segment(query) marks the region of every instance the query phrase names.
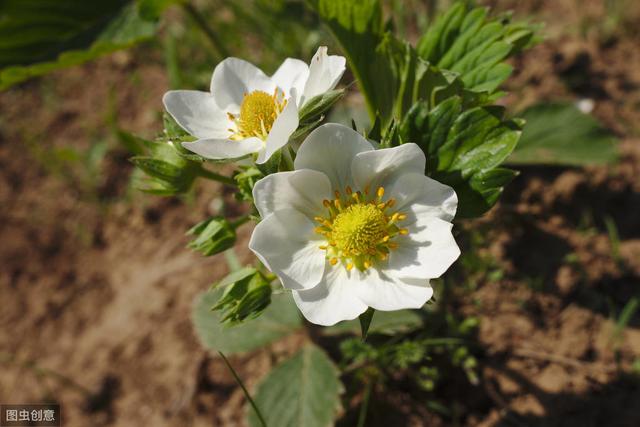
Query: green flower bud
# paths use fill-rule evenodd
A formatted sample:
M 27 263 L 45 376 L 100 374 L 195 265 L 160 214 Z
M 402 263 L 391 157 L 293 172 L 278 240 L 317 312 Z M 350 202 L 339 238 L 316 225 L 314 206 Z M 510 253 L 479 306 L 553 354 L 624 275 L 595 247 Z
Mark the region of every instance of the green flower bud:
M 224 293 L 212 310 L 221 310 L 225 312 L 222 322 L 232 324 L 238 323 L 249 318 L 254 318 L 260 315 L 265 308 L 270 304 L 272 290 L 269 282 L 263 275 L 263 274 L 252 268 L 245 268 L 227 276 L 218 286 L 226 286 Z
M 235 244 L 236 238 L 235 228 L 225 219 L 221 217 L 213 217 L 199 223 L 189 230 L 186 234 L 197 236 L 187 245 L 192 249 L 201 253 L 205 256 L 211 256 L 231 248 Z

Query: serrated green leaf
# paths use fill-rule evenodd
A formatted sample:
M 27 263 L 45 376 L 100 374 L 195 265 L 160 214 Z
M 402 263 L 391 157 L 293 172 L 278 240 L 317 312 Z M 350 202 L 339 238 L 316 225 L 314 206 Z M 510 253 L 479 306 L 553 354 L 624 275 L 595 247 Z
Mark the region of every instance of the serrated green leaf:
M 4 0 L 0 6 L 0 90 L 32 77 L 44 74 L 61 68 L 79 64 L 95 58 L 133 45 L 149 38 L 156 32 L 157 22 L 153 20 L 147 20 L 141 17 L 135 4 L 125 0 L 98 0 L 87 2 L 72 0 Z
M 520 135 L 520 128 L 515 120 L 504 120 L 504 108 L 495 106 L 475 107 L 463 112 L 461 97 L 452 97 L 430 111 L 425 102 L 418 102 L 411 109 L 401 124 L 401 140 L 407 142 L 415 142 L 422 148 L 427 158 L 426 173 L 433 178 L 454 188 L 458 197 L 458 217 L 476 217 L 487 211 L 494 205 L 502 191 L 503 186 L 515 177 L 515 172 L 498 167 L 510 154 L 518 142 Z
M 511 75 L 512 67 L 502 61 L 519 52 L 534 41 L 537 27 L 524 23 L 512 23 L 510 15 L 504 15 L 496 18 L 488 16 L 487 9 L 482 7 L 470 8 L 467 2 L 459 1 L 437 19 L 432 26 L 419 40 L 416 48 L 420 57 L 436 66 L 459 74 L 467 90 L 492 93 Z
M 258 318 L 240 324 L 236 326 L 226 326 L 221 323 L 222 316 L 219 312 L 211 311 L 211 307 L 218 301 L 222 294 L 222 289 L 203 293 L 196 300 L 193 308 L 192 317 L 197 336 L 204 347 L 211 350 L 221 351 L 227 354 L 240 353 L 251 351 L 287 335 L 293 332 L 301 326 L 301 318 L 290 294 L 274 295 L 271 303 Z
M 520 114 L 526 121 L 522 137 L 516 149 L 509 158 L 508 162 L 514 164 L 528 164 L 573 165 L 578 166 L 609 163 L 615 161 L 617 157 L 617 139 L 592 116 L 583 113 L 571 104 L 553 103 L 549 104 L 539 104 L 529 108 Z
M 342 47 L 359 86 L 367 102 L 370 118 L 374 119 L 377 109 L 385 120 L 390 118 L 397 88 L 397 79 L 392 69 L 387 53 L 379 49 L 385 34 L 382 18 L 382 10 L 379 0 L 306 0 L 316 10 L 323 21 L 329 28 Z
M 258 387 L 254 397 L 255 402 L 265 419 L 267 426 L 290 427 L 326 427 L 332 425 L 340 410 L 340 395 L 345 390 L 339 378 L 340 373 L 329 357 L 321 349 L 309 343 L 290 359 L 286 360 L 269 372 Z M 263 427 L 253 411 L 248 408 L 248 422 L 251 427 Z

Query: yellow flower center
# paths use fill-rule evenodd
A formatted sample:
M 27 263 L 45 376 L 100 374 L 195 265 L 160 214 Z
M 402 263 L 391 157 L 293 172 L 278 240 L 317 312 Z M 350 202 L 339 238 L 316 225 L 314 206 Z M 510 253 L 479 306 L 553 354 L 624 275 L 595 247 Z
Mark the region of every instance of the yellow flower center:
M 229 113 L 228 115 L 231 120 L 235 122 L 237 129 L 228 129 L 232 133 L 229 139 L 236 140 L 240 140 L 252 137 L 257 137 L 265 141 L 277 117 L 282 111 L 287 104 L 287 100 L 283 99 L 284 94 L 276 88 L 272 96 L 263 91 L 257 90 L 245 95 L 240 107 L 240 114 L 237 116 Z
M 314 231 L 326 238 L 328 243 L 319 247 L 327 252 L 327 257 L 332 265 L 337 265 L 340 261 L 349 272 L 354 266 L 363 272 L 378 261 L 383 261 L 387 259 L 390 251 L 397 248 L 398 244 L 393 240 L 396 236 L 409 234 L 407 229 L 398 227 L 398 223 L 405 220 L 407 216 L 400 212 L 390 212 L 395 204 L 395 199 L 384 200 L 384 187 L 379 187 L 375 195 L 370 198 L 368 190 L 353 192 L 351 188 L 347 187 L 344 195 L 336 191 L 334 200 L 324 200 L 323 203 L 327 210 L 327 216 L 319 216 L 314 219 L 320 224 Z

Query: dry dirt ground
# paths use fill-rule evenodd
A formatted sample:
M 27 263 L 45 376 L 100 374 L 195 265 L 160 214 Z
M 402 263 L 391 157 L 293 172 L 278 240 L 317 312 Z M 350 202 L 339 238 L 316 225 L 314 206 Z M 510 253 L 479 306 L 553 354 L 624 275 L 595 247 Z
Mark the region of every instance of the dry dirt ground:
M 160 59 L 138 51 L 120 54 L 19 86 L 0 95 L 0 402 L 36 402 L 54 400 L 62 404 L 66 426 L 244 426 L 244 397 L 219 359 L 206 353 L 198 344 L 189 319 L 193 297 L 227 272 L 223 257 L 204 258 L 186 249 L 184 231 L 217 208 L 210 200 L 221 196 L 233 210 L 231 197 L 214 184 L 200 185 L 192 200 L 156 199 L 129 191 L 130 166 L 122 149 L 109 150 L 98 177 L 90 171 L 77 171 L 61 160 L 67 146 L 83 152 L 98 141 L 112 141 L 109 125 L 114 118 L 120 127 L 151 137 L 160 127 L 160 99 L 168 84 Z M 482 281 L 475 292 L 461 302 L 460 311 L 481 317 L 478 339 L 484 349 L 480 362 L 480 385 L 472 389 L 447 390 L 465 402 L 460 426 L 640 426 L 640 385 L 630 366 L 640 355 L 640 320 L 636 314 L 618 337 L 611 312 L 618 314 L 629 298 L 640 293 L 640 67 L 639 34 L 628 31 L 608 37 L 566 29 L 579 27 L 578 18 L 594 21 L 603 14 L 603 2 L 496 2 L 498 8 L 514 7 L 521 13 L 534 13 L 546 22 L 551 38 L 513 62 L 516 68 L 507 103 L 525 105 L 543 99 L 588 98 L 595 100 L 595 114 L 622 139 L 620 161 L 616 166 L 581 169 L 527 168 L 508 189 L 500 205 L 476 223 L 461 226 L 479 229 L 488 243 L 483 250 L 506 272 L 500 280 Z M 394 425 L 452 425 L 411 400 L 410 393 L 399 389 L 392 395 L 374 395 L 375 408 L 395 407 Z M 273 365 L 296 349 L 300 340 L 296 336 L 256 353 L 231 359 L 250 387 Z M 617 253 L 604 225 L 608 217 L 617 225 L 620 241 Z M 383 416 L 370 416 L 371 425 L 390 425 Z M 242 228 L 240 246 L 246 243 L 251 225 Z

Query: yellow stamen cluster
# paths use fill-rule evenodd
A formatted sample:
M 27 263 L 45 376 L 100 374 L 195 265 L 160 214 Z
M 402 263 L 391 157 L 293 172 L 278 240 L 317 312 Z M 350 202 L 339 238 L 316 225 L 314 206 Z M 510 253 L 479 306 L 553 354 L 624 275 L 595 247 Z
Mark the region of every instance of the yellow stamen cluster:
M 361 192 L 354 192 L 348 186 L 343 194 L 335 190 L 335 199 L 322 201 L 327 211 L 327 216 L 319 216 L 314 219 L 320 224 L 314 230 L 326 238 L 327 244 L 321 245 L 320 249 L 325 250 L 331 265 L 343 264 L 345 268 L 349 271 L 355 267 L 364 272 L 378 261 L 383 261 L 388 258 L 390 251 L 399 247 L 393 240 L 395 236 L 408 234 L 408 229 L 399 227 L 398 223 L 406 219 L 406 215 L 400 212 L 391 212 L 396 202 L 393 198 L 384 201 L 384 187 L 379 187 L 374 195 L 369 195 L 368 188 Z
M 244 95 L 240 108 L 240 112 L 238 116 L 228 113 L 228 117 L 236 124 L 236 129 L 228 129 L 231 133 L 230 139 L 235 140 L 240 140 L 252 137 L 257 137 L 265 141 L 277 117 L 285 107 L 287 103 L 283 93 L 276 88 L 271 96 L 263 91 L 257 90 Z

